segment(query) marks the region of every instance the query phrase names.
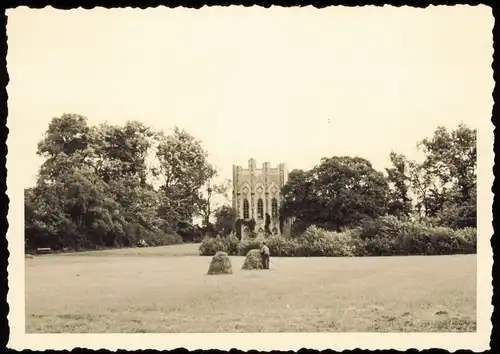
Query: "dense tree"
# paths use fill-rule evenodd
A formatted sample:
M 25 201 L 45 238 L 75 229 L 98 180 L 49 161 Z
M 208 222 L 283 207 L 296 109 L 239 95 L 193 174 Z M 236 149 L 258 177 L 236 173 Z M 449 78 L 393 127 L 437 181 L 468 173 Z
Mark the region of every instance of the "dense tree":
M 382 173 L 375 170 L 367 160 L 357 157 L 340 156 L 342 157 L 323 158 L 320 164 L 309 171 L 292 171 L 288 181 L 282 191 L 284 198 L 283 211 L 287 217 L 294 217 L 296 224 L 305 227 L 312 224 L 335 230 L 356 224 L 367 218 L 375 218 L 386 213 L 388 201 L 388 184 Z
M 93 156 L 93 151 L 91 146 L 92 132 L 87 123 L 87 119 L 82 116 L 74 114 L 64 114 L 59 118 L 54 118 L 51 122 L 43 138 L 38 144 L 37 155 L 46 158 L 40 169 L 39 177 L 44 181 L 56 180 L 59 174 L 70 173 L 75 166 L 84 164 L 91 165 L 91 160 Z
M 213 169 L 206 160 L 206 155 L 199 142 L 182 130 L 176 129 L 172 135 L 165 136 L 138 122 L 131 121 L 122 126 L 105 124 L 89 127 L 85 117 L 74 114 L 65 114 L 52 120 L 43 138 L 39 143 L 37 153 L 46 158 L 39 171 L 36 186 L 25 191 L 25 214 L 26 248 L 42 247 L 80 249 L 89 249 L 103 247 L 135 246 L 140 240 L 142 244 L 156 245 L 179 242 L 180 238 L 175 235 L 181 221 L 190 221 L 200 204 L 201 196 L 200 189 L 210 177 Z M 155 170 L 147 160 L 156 155 L 160 168 Z M 155 184 L 160 177 L 163 181 L 157 189 Z
M 461 124 L 457 128 L 450 131 L 443 127 L 437 128 L 432 137 L 424 139 L 418 144 L 425 154 L 425 159 L 422 165 L 433 184 L 427 196 L 433 204 L 430 215 L 436 217 L 449 226 L 457 227 L 476 226 L 476 199 L 477 179 L 476 175 L 477 157 L 477 131 Z M 455 220 L 450 219 L 452 214 L 456 215 Z
M 123 127 L 110 125 L 105 123 L 93 129 L 93 142 L 95 158 L 94 163 L 97 172 L 101 178 L 107 185 L 120 207 L 120 214 L 127 224 L 126 229 L 131 236 L 132 240 L 141 239 L 147 239 L 151 243 L 155 244 L 159 243 L 158 236 L 162 231 L 167 231 L 171 225 L 157 215 L 157 211 L 159 207 L 159 197 L 151 184 L 147 180 L 150 174 L 146 161 L 154 146 L 156 133 L 139 122 L 130 121 L 126 123 Z
M 231 206 L 227 205 L 223 205 L 214 210 L 215 223 L 214 224 L 216 230 L 222 235 L 226 235 L 230 234 L 233 230 L 237 216 L 236 212 Z
M 462 124 L 451 131 L 443 127 L 438 127 L 432 136 L 424 139 L 417 144 L 418 148 L 424 153 L 424 159 L 422 163 L 410 161 L 403 155 L 391 153 L 390 158 L 393 166 L 387 169 L 388 177 L 391 187 L 391 193 L 390 212 L 396 215 L 408 215 L 411 209 L 409 200 L 412 200 L 416 215 L 431 218 L 445 226 L 455 227 L 476 226 L 476 168 L 477 164 L 476 131 Z
M 158 139 L 157 134 L 148 127 L 139 122 L 131 121 L 126 123 L 124 127 L 110 125 L 106 123 L 92 129 L 93 148 L 95 157 L 94 164 L 98 173 L 105 182 L 123 177 L 125 177 L 139 181 L 143 185 L 145 185 L 149 173 L 146 161 L 154 146 L 154 142 Z
M 174 213 L 177 221 L 191 221 L 194 216 L 198 214 L 203 204 L 203 192 L 202 188 L 216 173 L 215 169 L 208 163 L 207 158 L 208 154 L 203 148 L 200 141 L 197 140 L 187 132 L 176 127 L 171 135 L 166 136 L 160 135 L 156 155 L 160 163 L 160 169 L 158 175 L 162 177 L 162 185 L 160 189 L 162 195 L 160 208 L 164 218 L 172 218 Z
M 282 207 L 281 214 L 285 215 L 289 217 L 294 216 L 298 219 L 306 219 L 310 212 L 310 207 L 315 205 L 316 200 L 314 195 L 315 183 L 312 171 L 306 171 L 295 169 L 290 172 L 287 182 L 282 189 L 282 194 L 284 199 L 284 203 L 282 203 Z
M 182 238 L 183 242 L 200 242 L 205 234 L 205 230 L 204 230 L 198 225 L 194 225 L 190 223 L 180 221 L 177 225 L 177 232 Z
M 404 155 L 391 152 L 390 157 L 392 167 L 386 169 L 390 191 L 390 199 L 388 207 L 388 213 L 397 216 L 409 216 L 412 212 L 411 185 L 411 178 L 413 171 L 413 163 L 407 159 Z
M 76 165 L 72 171 L 64 171 L 59 174 L 57 179 L 49 182 L 40 179 L 38 184 L 33 188 L 27 190 L 25 196 L 26 244 L 31 247 L 44 247 L 48 246 L 58 249 L 66 247 L 77 249 L 93 248 L 101 246 L 114 246 L 120 242 L 119 238 L 123 236 L 123 224 L 119 214 L 119 205 L 108 191 L 107 187 L 90 167 Z

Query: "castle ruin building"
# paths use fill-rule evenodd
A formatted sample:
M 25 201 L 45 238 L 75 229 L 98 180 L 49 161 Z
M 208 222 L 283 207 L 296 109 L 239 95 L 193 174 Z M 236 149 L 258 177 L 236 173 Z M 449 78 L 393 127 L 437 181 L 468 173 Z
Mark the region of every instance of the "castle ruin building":
M 281 193 L 281 187 L 286 183 L 288 175 L 285 164 L 280 162 L 277 167 L 273 168 L 269 162 L 264 162 L 261 168 L 257 168 L 255 159 L 251 158 L 248 162 L 248 168 L 243 168 L 240 166 L 233 165 L 233 207 L 240 219 L 249 220 L 253 219 L 256 223 L 255 231 L 264 232 L 266 223 L 266 214 L 269 215 L 269 231 L 274 234 L 283 233 L 280 229 L 280 218 L 279 211 L 282 200 Z

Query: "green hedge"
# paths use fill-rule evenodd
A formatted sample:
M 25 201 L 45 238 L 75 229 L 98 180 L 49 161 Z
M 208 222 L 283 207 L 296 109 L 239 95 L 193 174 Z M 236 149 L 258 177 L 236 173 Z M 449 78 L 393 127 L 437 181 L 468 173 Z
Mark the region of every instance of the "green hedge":
M 215 255 L 219 251 L 225 252 L 229 255 L 238 255 L 238 247 L 239 241 L 237 237 L 233 234 L 226 237 L 215 236 L 217 237 L 204 237 L 200 246 L 199 251 L 200 255 L 205 256 L 211 256 Z
M 259 235 L 254 239 L 240 241 L 233 235 L 226 238 L 205 238 L 200 247 L 200 255 L 213 255 L 218 251 L 224 251 L 231 255 L 245 255 L 250 249 L 259 249 L 264 238 L 273 256 L 284 257 L 319 257 L 323 256 L 336 257 L 367 256 L 424 255 L 465 254 L 476 254 L 477 232 L 476 228 L 454 229 L 443 227 L 435 227 L 427 223 L 405 220 L 400 220 L 394 217 L 383 217 L 366 223 L 360 227 L 339 232 L 333 232 L 324 230 L 315 226 L 311 226 L 296 238 L 288 238 L 278 235 L 266 237 Z
M 358 247 L 358 254 L 362 256 L 366 255 L 370 256 L 399 255 L 430 255 L 453 254 L 467 254 L 476 253 L 477 235 L 477 230 L 474 228 L 454 229 L 445 227 L 438 227 L 426 222 L 406 220 L 400 220 L 392 216 L 386 216 L 365 224 L 356 232 L 359 234 L 360 244 Z
M 254 238 L 250 238 L 250 237 L 240 242 L 237 247 L 238 247 L 238 251 L 237 253 L 242 256 L 245 256 L 248 252 L 249 251 L 253 249 L 260 249 L 264 240 L 269 241 L 263 236 L 265 235 L 257 234 Z
M 262 242 L 265 238 L 259 235 L 253 239 L 248 239 L 240 242 L 236 235 L 232 234 L 224 238 L 220 236 L 214 237 L 207 237 L 203 238 L 202 242 L 199 248 L 200 255 L 209 256 L 213 256 L 219 251 L 227 252 L 230 255 L 246 255 L 249 250 L 254 249 L 260 249 Z

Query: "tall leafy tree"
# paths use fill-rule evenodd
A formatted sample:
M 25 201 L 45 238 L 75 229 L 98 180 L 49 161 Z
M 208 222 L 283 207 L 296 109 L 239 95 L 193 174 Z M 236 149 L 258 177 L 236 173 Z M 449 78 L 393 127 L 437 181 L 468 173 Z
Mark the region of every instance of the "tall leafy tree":
M 60 117 L 56 117 L 52 119 L 43 138 L 38 144 L 37 155 L 44 157 L 45 160 L 41 167 L 39 177 L 47 181 L 56 179 L 60 173 L 68 173 L 75 165 L 85 164 L 89 164 L 92 157 L 91 137 L 92 133 L 87 121 L 87 118 L 76 114 L 64 114 Z M 67 159 L 72 156 L 71 160 Z
M 154 245 L 176 242 L 180 240 L 166 231 L 176 231 L 160 213 L 162 204 L 161 194 L 156 191 L 151 182 L 154 177 L 153 171 L 148 165 L 147 160 L 161 140 L 161 135 L 139 122 L 129 121 L 123 126 L 104 124 L 92 127 L 88 126 L 86 117 L 74 114 L 65 114 L 52 120 L 43 138 L 39 143 L 37 153 L 46 158 L 39 171 L 36 186 L 25 191 L 25 211 L 26 244 L 27 248 L 42 247 L 84 249 L 103 247 L 133 246 L 140 240 L 144 240 L 148 243 Z M 178 180 L 186 180 L 187 174 L 183 176 L 179 174 Z M 182 208 L 174 208 L 174 213 L 179 213 Z
M 71 171 L 62 171 L 56 180 L 48 182 L 41 179 L 35 187 L 28 190 L 25 194 L 26 239 L 28 244 L 33 247 L 52 247 L 56 249 L 66 247 L 77 249 L 93 248 L 103 246 L 116 246 L 117 237 L 123 236 L 119 231 L 123 229 L 118 212 L 118 205 L 108 191 L 106 184 L 101 181 L 90 166 L 77 166 Z
M 444 193 L 451 191 L 450 198 L 457 202 L 467 203 L 473 194 L 476 187 L 476 171 L 477 161 L 476 130 L 469 128 L 461 123 L 456 129 L 449 131 L 444 127 L 440 127 L 435 131 L 433 136 L 422 140 L 419 145 L 426 155 L 423 165 L 428 172 L 437 178 L 441 188 Z
M 148 180 L 149 171 L 146 160 L 153 149 L 158 134 L 140 122 L 130 121 L 123 126 L 110 125 L 106 123 L 93 128 L 94 156 L 95 154 L 94 165 L 98 174 L 108 186 L 109 190 L 120 205 L 121 215 L 127 223 L 126 230 L 133 242 L 144 237 L 153 243 L 159 243 L 157 234 L 168 228 L 164 220 L 158 217 L 157 212 L 161 200 Z
M 175 219 L 179 221 L 190 222 L 199 211 L 203 203 L 202 188 L 216 173 L 215 169 L 207 162 L 208 154 L 203 148 L 200 142 L 187 132 L 176 127 L 172 133 L 173 134 L 160 136 L 156 155 L 160 163 L 159 175 L 162 177 L 162 185 L 160 189 L 162 196 L 160 209 L 163 214 L 162 217 L 166 218 Z M 174 214 L 172 210 L 177 210 Z
M 221 205 L 214 211 L 215 223 L 214 225 L 216 230 L 222 235 L 226 235 L 230 234 L 233 229 L 237 216 L 236 212 L 231 206 L 227 205 Z
M 293 171 L 287 183 L 283 188 L 284 203 L 283 210 L 287 217 L 294 217 L 298 223 L 307 226 L 312 224 L 331 229 L 336 229 L 357 224 L 367 218 L 374 218 L 387 213 L 388 195 L 388 184 L 382 173 L 375 170 L 369 161 L 358 157 L 338 156 L 330 158 L 323 158 L 318 166 L 309 171 Z
M 388 212 L 393 215 L 400 216 L 409 216 L 412 212 L 411 185 L 411 180 L 413 169 L 413 164 L 404 155 L 391 152 L 390 157 L 392 167 L 386 169 L 388 177 L 387 177 L 390 189 L 390 199 L 388 208 Z
M 444 223 L 455 227 L 476 226 L 476 200 L 477 178 L 476 174 L 477 162 L 477 131 L 468 127 L 464 124 L 460 124 L 457 128 L 449 130 L 444 127 L 438 127 L 432 137 L 424 139 L 418 145 L 425 154 L 425 158 L 422 167 L 433 183 L 427 196 L 428 202 L 433 205 L 432 216 L 442 219 Z M 454 213 L 457 217 L 451 222 L 450 217 Z
M 129 121 L 123 126 L 110 125 L 106 123 L 100 125 L 92 129 L 92 135 L 95 157 L 94 163 L 100 176 L 106 181 L 123 177 L 132 178 L 138 180 L 142 185 L 146 184 L 148 175 L 146 159 L 151 152 L 153 145 L 157 133 L 150 128 L 139 122 L 135 121 Z
M 386 170 L 391 188 L 390 212 L 396 215 L 408 215 L 411 199 L 416 215 L 431 218 L 443 225 L 453 227 L 476 227 L 476 169 L 477 163 L 476 130 L 461 124 L 456 128 L 450 130 L 444 127 L 439 127 L 434 131 L 433 135 L 418 142 L 417 146 L 424 155 L 424 160 L 420 163 L 409 160 L 401 154 L 391 153 L 390 157 L 392 166 Z

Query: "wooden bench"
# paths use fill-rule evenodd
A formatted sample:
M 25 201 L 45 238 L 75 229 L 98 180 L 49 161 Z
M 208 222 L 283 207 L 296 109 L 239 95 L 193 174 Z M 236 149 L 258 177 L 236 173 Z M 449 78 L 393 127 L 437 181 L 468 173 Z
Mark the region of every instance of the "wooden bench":
M 52 253 L 52 252 L 51 248 L 37 248 L 37 253 L 40 254 L 47 254 Z

